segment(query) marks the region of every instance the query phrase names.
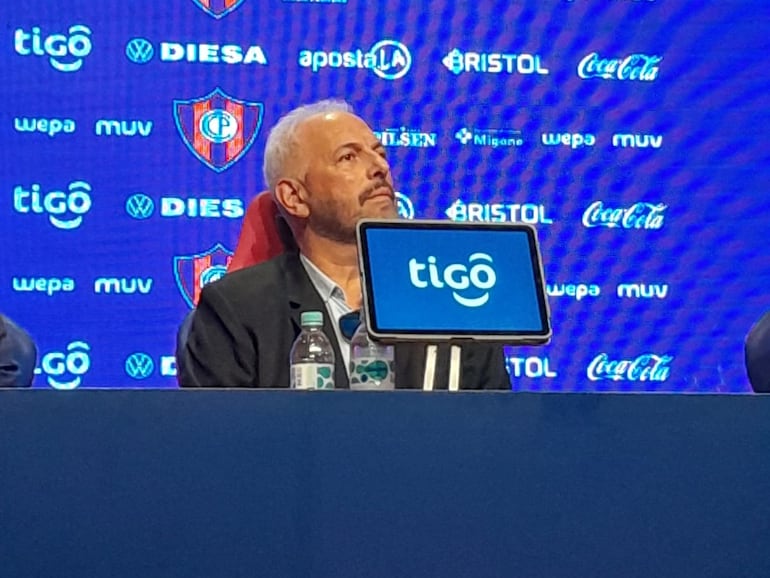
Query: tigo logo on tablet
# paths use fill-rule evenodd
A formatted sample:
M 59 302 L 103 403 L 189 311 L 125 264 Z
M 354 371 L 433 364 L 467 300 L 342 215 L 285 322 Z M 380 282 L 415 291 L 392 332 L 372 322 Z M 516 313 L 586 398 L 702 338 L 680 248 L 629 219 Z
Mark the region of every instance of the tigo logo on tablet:
M 409 259 L 409 267 L 410 281 L 414 287 L 423 289 L 429 286 L 439 289 L 447 286 L 454 290 L 452 294 L 455 300 L 461 305 L 468 307 L 478 307 L 483 305 L 490 299 L 488 290 L 495 286 L 497 279 L 496 271 L 489 265 L 493 263 L 492 257 L 485 253 L 474 253 L 468 259 L 471 266 L 455 263 L 447 265 L 440 274 L 435 256 L 428 256 L 427 263 L 421 263 L 415 258 Z M 471 298 L 462 296 L 457 292 L 467 290 L 472 284 L 475 288 L 485 291 L 481 296 Z M 427 267 L 428 273 L 428 281 L 424 280 L 422 273 Z M 472 264 L 480 260 L 485 262 Z

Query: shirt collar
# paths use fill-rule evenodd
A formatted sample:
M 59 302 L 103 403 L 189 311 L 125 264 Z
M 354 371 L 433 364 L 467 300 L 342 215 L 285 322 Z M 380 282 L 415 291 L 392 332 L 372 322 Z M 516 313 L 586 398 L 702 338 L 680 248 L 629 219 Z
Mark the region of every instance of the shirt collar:
M 300 254 L 300 260 L 308 275 L 312 283 L 325 303 L 334 298 L 345 300 L 344 292 L 339 285 L 338 285 L 324 273 L 303 254 Z

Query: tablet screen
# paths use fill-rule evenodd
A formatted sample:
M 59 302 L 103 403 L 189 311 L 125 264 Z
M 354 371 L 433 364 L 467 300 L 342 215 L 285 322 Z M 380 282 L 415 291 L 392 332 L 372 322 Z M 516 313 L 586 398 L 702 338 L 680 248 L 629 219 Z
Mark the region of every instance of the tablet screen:
M 545 343 L 551 334 L 540 255 L 534 228 L 525 224 L 455 223 L 444 221 L 367 220 L 359 223 L 359 251 L 364 288 L 365 306 L 369 331 L 379 338 L 418 339 L 443 339 L 464 338 L 496 340 L 510 342 Z

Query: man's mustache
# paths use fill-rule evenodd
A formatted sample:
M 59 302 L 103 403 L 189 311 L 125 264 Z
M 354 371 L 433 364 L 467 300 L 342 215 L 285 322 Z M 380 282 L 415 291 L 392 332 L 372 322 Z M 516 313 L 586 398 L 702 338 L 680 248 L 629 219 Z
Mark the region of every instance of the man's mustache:
M 360 204 L 362 204 L 371 197 L 374 196 L 375 192 L 383 188 L 387 188 L 390 194 L 391 198 L 395 199 L 395 194 L 393 186 L 388 182 L 383 180 L 375 183 L 369 187 L 363 192 L 360 194 L 359 199 Z

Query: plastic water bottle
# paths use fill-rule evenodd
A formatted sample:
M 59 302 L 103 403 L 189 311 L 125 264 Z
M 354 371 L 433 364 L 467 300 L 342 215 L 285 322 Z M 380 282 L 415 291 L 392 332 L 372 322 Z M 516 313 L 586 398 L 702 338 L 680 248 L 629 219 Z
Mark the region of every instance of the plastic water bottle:
M 369 335 L 366 327 L 363 315 L 361 321 L 350 342 L 350 388 L 356 390 L 391 390 L 395 388 L 395 371 L 394 350 L 393 346 L 385 345 L 373 340 Z
M 291 389 L 334 389 L 334 371 L 335 363 L 333 346 L 322 330 L 323 322 L 323 313 L 319 311 L 306 311 L 301 314 L 301 323 L 302 329 L 292 346 L 290 354 L 290 371 Z

